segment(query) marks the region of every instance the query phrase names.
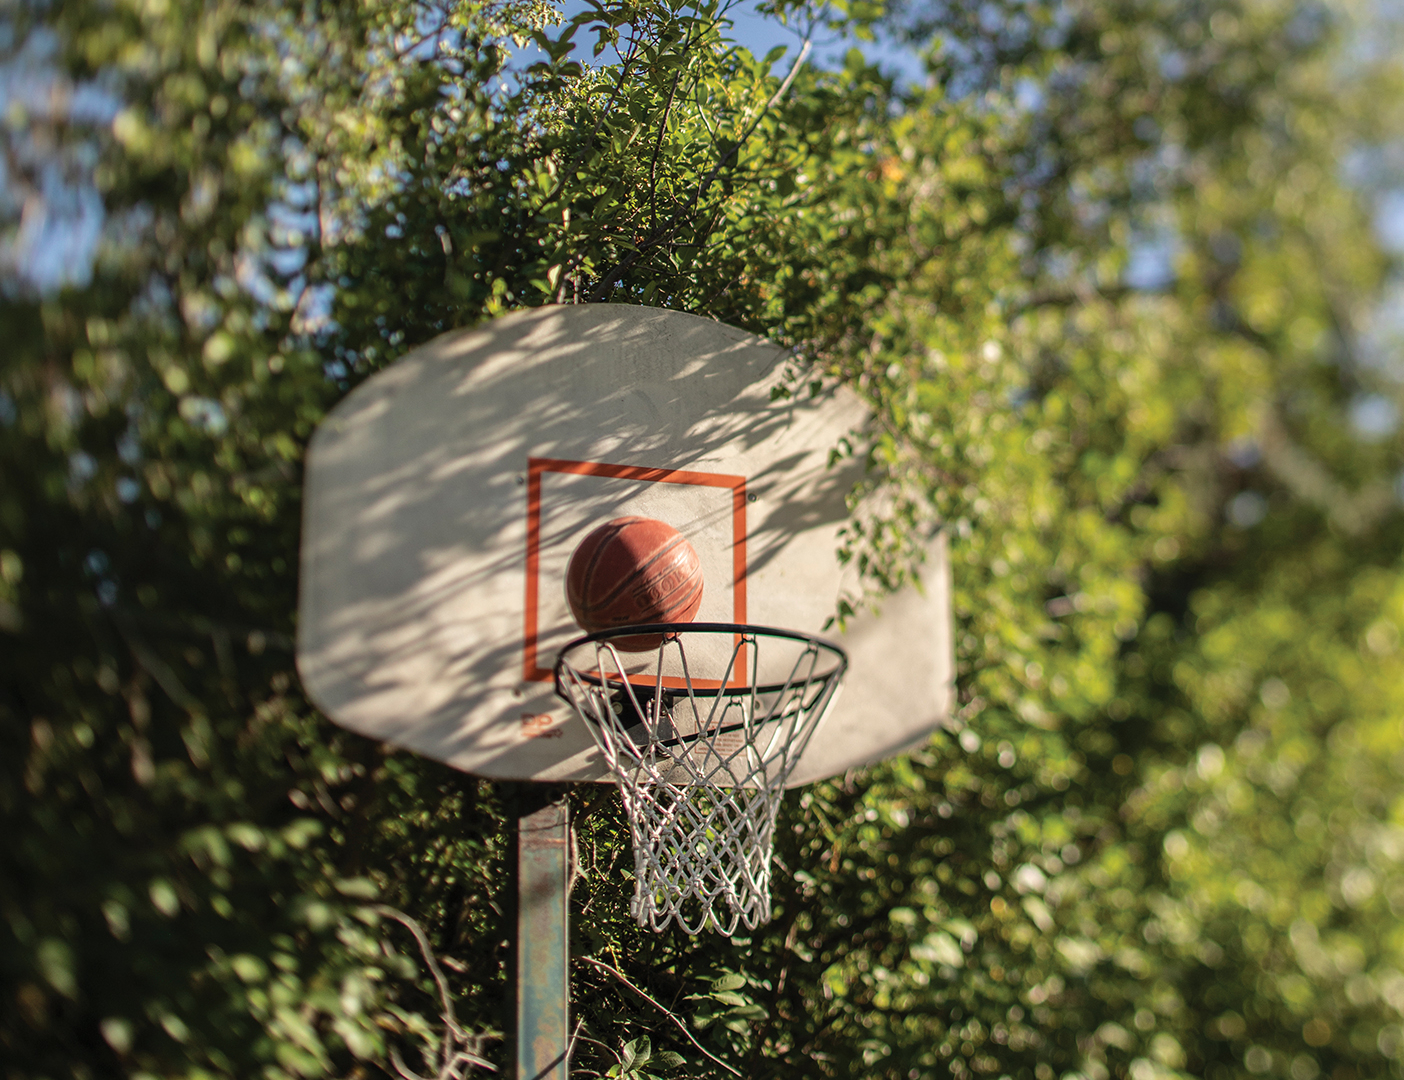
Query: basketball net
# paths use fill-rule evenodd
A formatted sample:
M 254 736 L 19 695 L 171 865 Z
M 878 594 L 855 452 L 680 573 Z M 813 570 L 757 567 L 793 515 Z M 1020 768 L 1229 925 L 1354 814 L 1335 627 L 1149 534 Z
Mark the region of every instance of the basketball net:
M 601 631 L 565 646 L 556 665 L 556 689 L 584 719 L 620 789 L 631 832 L 637 883 L 630 911 L 641 926 L 662 930 L 670 920 L 691 935 L 708 928 L 729 936 L 741 926 L 751 930 L 770 919 L 771 858 L 776 817 L 787 779 L 836 697 L 848 662 L 842 649 L 826 641 L 794 632 L 727 624 L 654 624 Z M 620 651 L 612 641 L 646 632 L 663 635 L 650 660 Z M 712 670 L 695 677 L 689 664 L 689 649 Z

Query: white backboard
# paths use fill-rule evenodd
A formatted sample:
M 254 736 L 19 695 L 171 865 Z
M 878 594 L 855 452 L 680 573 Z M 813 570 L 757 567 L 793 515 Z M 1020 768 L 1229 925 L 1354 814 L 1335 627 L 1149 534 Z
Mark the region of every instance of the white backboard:
M 617 304 L 537 308 L 444 336 L 412 352 L 356 389 L 329 414 L 313 438 L 307 461 L 298 642 L 299 669 L 310 697 L 339 724 L 486 777 L 559 781 L 607 779 L 584 721 L 554 694 L 551 672 L 559 648 L 581 632 L 571 619 L 562 584 L 573 546 L 597 524 L 629 513 L 659 518 L 685 534 L 701 556 L 705 585 L 699 621 L 749 622 L 829 636 L 851 656 L 847 686 L 790 779 L 797 785 L 887 756 L 921 741 L 950 714 L 953 676 L 948 565 L 939 537 L 923 572 L 924 592 L 911 587 L 849 621 L 845 634 L 828 627 L 841 596 L 855 591 L 836 558 L 849 495 L 865 466 L 843 447 L 863 447 L 868 410 L 853 393 L 836 387 L 817 395 L 787 380 L 787 356 L 774 344 L 713 321 L 676 312 Z

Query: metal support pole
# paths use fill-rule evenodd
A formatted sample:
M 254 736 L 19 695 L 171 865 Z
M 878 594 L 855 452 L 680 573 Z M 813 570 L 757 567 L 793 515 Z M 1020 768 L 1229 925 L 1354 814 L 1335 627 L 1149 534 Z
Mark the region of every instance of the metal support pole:
M 518 899 L 516 967 L 517 1005 L 517 1080 L 567 1080 L 568 1009 L 569 997 L 567 918 L 569 884 L 569 848 L 567 804 L 563 798 L 518 818 Z

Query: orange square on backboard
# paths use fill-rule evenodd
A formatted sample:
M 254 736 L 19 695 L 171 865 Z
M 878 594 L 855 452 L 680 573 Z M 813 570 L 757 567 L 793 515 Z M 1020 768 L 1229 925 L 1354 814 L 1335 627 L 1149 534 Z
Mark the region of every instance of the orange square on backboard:
M 731 508 L 731 564 L 732 622 L 746 623 L 746 478 L 741 476 L 549 458 L 529 458 L 526 477 L 527 511 L 525 565 L 525 613 L 523 635 L 523 675 L 527 681 L 548 682 L 553 679 L 553 668 L 541 666 L 539 654 L 541 583 L 542 480 L 545 474 L 554 473 L 632 481 L 644 484 L 688 485 L 705 488 L 729 489 Z

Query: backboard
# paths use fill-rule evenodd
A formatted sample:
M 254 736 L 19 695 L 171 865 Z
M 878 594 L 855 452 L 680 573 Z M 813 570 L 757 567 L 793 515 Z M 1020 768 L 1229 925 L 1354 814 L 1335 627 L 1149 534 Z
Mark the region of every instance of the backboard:
M 585 723 L 554 693 L 553 668 L 561 647 L 581 634 L 567 607 L 563 578 L 574 545 L 596 525 L 628 514 L 656 518 L 683 532 L 699 553 L 705 582 L 698 622 L 760 624 L 830 636 L 850 654 L 846 686 L 788 781 L 801 784 L 888 756 L 921 741 L 950 714 L 953 674 L 947 561 L 939 536 L 923 571 L 924 591 L 910 587 L 848 621 L 845 633 L 827 627 L 841 596 L 857 593 L 836 555 L 851 493 L 865 465 L 845 448 L 862 446 L 869 413 L 857 396 L 840 387 L 816 394 L 787 382 L 787 354 L 772 343 L 707 319 L 677 312 L 623 305 L 542 307 L 443 335 L 366 381 L 329 413 L 312 440 L 306 468 L 298 640 L 298 667 L 310 697 L 344 727 L 488 777 L 553 781 L 603 780 L 608 776 Z

